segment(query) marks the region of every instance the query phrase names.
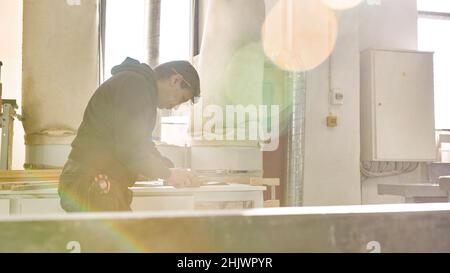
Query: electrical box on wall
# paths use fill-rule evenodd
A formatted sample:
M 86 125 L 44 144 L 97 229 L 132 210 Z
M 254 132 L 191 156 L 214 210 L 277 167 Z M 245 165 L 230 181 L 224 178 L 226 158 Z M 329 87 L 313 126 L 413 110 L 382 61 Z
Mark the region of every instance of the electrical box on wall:
M 434 111 L 433 59 L 433 53 L 427 52 L 386 50 L 377 50 L 372 49 L 361 52 L 361 101 L 360 105 L 361 113 L 361 161 L 434 161 L 436 153 Z
M 329 93 L 329 101 L 330 105 L 343 105 L 344 103 L 344 95 L 340 89 L 331 89 Z

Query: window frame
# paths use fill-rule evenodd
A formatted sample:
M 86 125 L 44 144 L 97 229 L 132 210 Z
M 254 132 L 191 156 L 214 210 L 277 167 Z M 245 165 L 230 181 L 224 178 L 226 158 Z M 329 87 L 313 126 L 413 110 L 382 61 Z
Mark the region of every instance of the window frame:
M 107 0 L 100 0 L 97 2 L 98 8 L 98 60 L 99 85 L 103 83 L 106 78 L 105 74 L 106 52 L 106 32 Z M 200 53 L 200 47 L 201 45 L 199 29 L 200 30 L 200 0 L 190 0 L 190 12 L 189 43 L 190 50 L 189 51 L 191 60 Z

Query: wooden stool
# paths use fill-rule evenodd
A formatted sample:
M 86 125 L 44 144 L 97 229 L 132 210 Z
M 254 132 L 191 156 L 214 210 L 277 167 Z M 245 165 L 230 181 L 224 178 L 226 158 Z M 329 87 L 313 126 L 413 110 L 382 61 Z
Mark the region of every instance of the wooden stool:
M 256 186 L 266 186 L 270 187 L 270 189 L 271 199 L 269 200 L 264 201 L 264 207 L 267 208 L 276 207 L 280 207 L 280 200 L 276 200 L 276 187 L 281 185 L 280 184 L 280 179 L 278 178 L 250 178 L 250 184 Z

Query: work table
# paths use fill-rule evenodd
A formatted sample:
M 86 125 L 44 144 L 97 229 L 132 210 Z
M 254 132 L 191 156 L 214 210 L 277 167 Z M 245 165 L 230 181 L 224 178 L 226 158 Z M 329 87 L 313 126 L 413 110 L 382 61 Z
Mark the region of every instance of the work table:
M 245 208 L 259 208 L 263 207 L 263 193 L 267 188 L 264 186 L 256 186 L 241 184 L 217 185 L 207 185 L 198 187 L 182 188 L 176 188 L 169 186 L 149 186 L 141 183 L 139 186 L 129 188 L 133 191 L 134 198 L 131 206 L 134 211 L 175 210 L 192 210 L 197 209 L 220 208 L 225 209 L 227 204 L 234 203 L 234 208 L 238 207 Z M 17 215 L 22 213 L 41 214 L 57 213 L 58 214 L 64 213 L 59 204 L 59 197 L 56 187 L 44 188 L 52 184 L 46 184 L 44 180 L 35 184 L 38 188 L 40 184 L 44 189 L 20 190 L 10 190 L 0 191 L 0 201 L 8 201 L 10 215 Z M 218 207 L 217 204 L 223 204 Z
M 450 201 L 450 176 L 442 176 L 438 178 L 438 183 L 412 184 L 378 184 L 378 193 L 388 195 L 396 195 L 405 197 L 405 203 L 425 203 L 442 202 L 446 202 Z

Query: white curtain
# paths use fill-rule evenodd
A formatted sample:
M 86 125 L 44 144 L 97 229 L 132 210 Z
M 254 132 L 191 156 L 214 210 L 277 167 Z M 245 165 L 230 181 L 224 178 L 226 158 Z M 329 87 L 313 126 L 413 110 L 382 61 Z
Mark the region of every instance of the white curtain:
M 99 47 L 98 30 L 98 1 L 27 0 L 24 3 L 23 34 L 23 123 L 26 135 L 25 140 L 27 145 L 49 145 L 54 144 L 63 145 L 70 144 L 82 119 L 83 113 L 88 101 L 98 85 L 99 70 L 98 51 Z

